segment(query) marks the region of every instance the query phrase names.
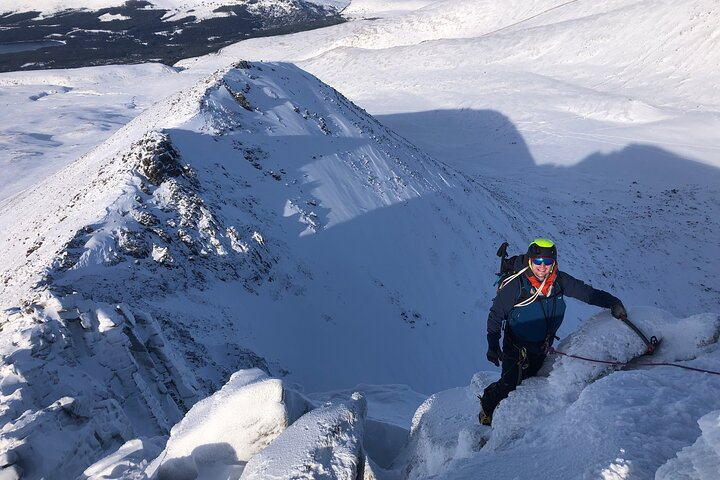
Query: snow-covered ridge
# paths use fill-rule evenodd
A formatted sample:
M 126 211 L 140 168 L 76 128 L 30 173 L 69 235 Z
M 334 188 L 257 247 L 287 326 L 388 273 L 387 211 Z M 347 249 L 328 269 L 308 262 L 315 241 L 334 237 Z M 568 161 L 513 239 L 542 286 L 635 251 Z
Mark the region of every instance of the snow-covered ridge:
M 329 150 L 326 158 L 316 155 L 310 165 L 301 166 L 304 176 L 326 181 L 314 193 L 315 199 L 286 198 L 283 216 L 298 216 L 308 232 L 332 226 L 379 207 L 391 205 L 448 186 L 440 174 L 427 171 L 420 153 L 362 114 L 338 93 L 326 88 L 320 93 L 308 92 L 318 108 L 327 101 L 331 106 L 328 115 L 279 99 L 276 80 L 259 79 L 244 68 L 226 74 L 221 72 L 166 100 L 122 129 L 108 141 L 58 174 L 8 204 L 0 223 L 6 230 L 1 241 L 8 257 L 2 274 L 4 301 L 18 302 L 38 279 L 39 273 L 54 262 L 54 268 L 75 270 L 94 264 L 114 264 L 123 252 L 131 257 L 146 256 L 150 245 L 138 246 L 124 231 L 130 223 L 150 229 L 158 224 L 179 230 L 177 236 L 190 247 L 189 256 L 215 254 L 223 257 L 230 251 L 244 251 L 235 226 L 227 226 L 222 236 L 228 241 L 223 246 L 217 236 L 221 226 L 206 205 L 210 200 L 198 196 L 200 185 L 193 167 L 184 165 L 167 132 L 176 128 L 178 138 L 183 141 L 183 123 L 215 137 L 234 135 L 241 140 L 232 140 L 232 154 L 248 162 L 263 178 L 280 182 L 286 174 L 281 162 L 274 168 L 267 168 L 268 152 L 252 141 L 281 134 L 290 138 L 321 135 L 334 144 L 333 138 L 371 137 L 372 143 L 360 146 L 357 151 Z M 356 179 L 365 185 L 359 189 L 351 182 L 335 183 L 333 162 L 348 168 Z M 205 244 L 194 246 L 184 233 L 188 222 L 194 222 L 193 229 Z M 307 209 L 323 202 L 334 205 L 323 219 Z M 155 215 L 169 208 L 177 209 L 180 218 L 160 222 Z M 419 170 L 388 150 L 404 147 Z M 227 186 L 233 190 L 252 186 L 237 178 Z M 46 241 L 47 233 L 59 227 L 64 234 Z M 347 121 L 336 113 L 334 105 L 352 116 Z M 246 238 L 262 245 L 257 232 L 250 232 Z M 142 193 L 153 196 L 153 207 L 144 204 Z M 285 87 L 294 88 L 288 77 L 279 76 Z M 22 225 L 13 220 L 18 214 L 27 220 Z M 170 234 L 156 229 L 155 234 L 162 238 Z M 206 190 L 205 195 L 227 194 Z M 250 115 L 256 118 L 248 123 L 243 117 Z M 344 202 L 346 195 L 352 196 L 353 202 Z M 103 227 L 91 226 L 101 219 Z M 195 156 L 198 145 L 191 144 Z
M 42 270 L 49 267 L 71 239 L 84 228 L 94 223 L 105 216 L 107 206 L 121 200 L 127 182 L 131 181 L 132 169 L 138 165 L 128 165 L 123 159 L 124 152 L 148 130 L 159 129 L 175 120 L 180 121 L 198 112 L 200 99 L 207 88 L 207 83 L 182 92 L 141 117 L 122 128 L 108 140 L 55 175 L 42 181 L 32 189 L 6 203 L 0 222 L 6 232 L 0 240 L 7 253 L 3 276 L 3 291 L 7 300 L 6 305 L 18 304 L 27 294 L 31 286 L 39 280 L 38 276 Z M 51 236 L 49 232 L 55 232 L 59 227 L 63 234 Z M 18 215 L 26 220 L 22 223 L 15 222 Z M 31 246 L 27 242 L 30 237 L 34 238 Z M 15 294 L 7 294 L 16 288 Z M 51 237 L 47 243 L 45 237 Z

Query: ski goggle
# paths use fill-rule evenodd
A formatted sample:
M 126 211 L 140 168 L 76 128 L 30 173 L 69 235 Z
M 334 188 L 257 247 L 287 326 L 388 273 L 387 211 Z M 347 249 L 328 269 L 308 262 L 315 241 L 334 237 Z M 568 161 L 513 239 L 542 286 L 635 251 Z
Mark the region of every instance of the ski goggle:
M 555 263 L 555 259 L 547 257 L 534 257 L 536 258 L 532 258 L 532 263 L 537 266 L 543 265 L 547 266 L 551 266 Z

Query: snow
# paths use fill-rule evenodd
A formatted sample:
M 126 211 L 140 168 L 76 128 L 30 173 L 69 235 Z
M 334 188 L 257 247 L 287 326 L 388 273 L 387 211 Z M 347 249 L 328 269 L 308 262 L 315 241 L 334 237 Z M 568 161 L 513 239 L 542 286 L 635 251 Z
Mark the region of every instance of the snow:
M 157 456 L 162 450 L 165 443 L 166 439 L 162 437 L 154 437 L 147 439 L 133 439 L 122 445 L 116 452 L 101 460 L 86 469 L 82 474 L 89 480 L 96 480 L 117 478 L 127 478 L 134 473 L 140 473 L 148 467 L 149 460 Z M 122 472 L 123 477 L 118 476 L 118 471 Z
M 307 413 L 285 431 L 267 448 L 251 459 L 246 466 L 240 478 L 248 480 L 281 480 L 287 478 L 307 479 L 324 478 L 342 480 L 353 480 L 358 478 L 364 467 L 362 444 L 362 430 L 367 408 L 365 400 L 359 393 L 355 393 L 347 402 L 320 407 Z
M 329 478 L 444 478 L 716 478 L 718 470 L 718 375 L 647 363 L 667 363 L 720 371 L 717 266 L 712 247 L 720 236 L 718 192 L 718 15 L 716 1 L 615 0 L 606 2 L 426 0 L 356 1 L 345 8 L 348 23 L 298 34 L 245 41 L 210 56 L 182 61 L 174 68 L 151 65 L 0 74 L 7 121 L 0 125 L 5 160 L 0 173 L 0 298 L 4 310 L 0 322 L 0 475 L 37 479 L 59 471 L 66 477 L 145 478 L 167 458 L 185 474 L 200 470 L 207 479 L 258 476 Z M 515 253 L 539 234 L 559 241 L 560 268 L 621 298 L 641 331 L 664 339 L 655 356 L 636 358 L 645 347 L 633 332 L 600 309 L 570 301 L 558 348 L 562 352 L 628 364 L 623 368 L 560 356 L 548 361 L 540 376 L 526 381 L 497 408 L 491 432 L 477 424 L 477 394 L 498 375 L 484 360 L 484 320 L 493 295 L 494 250 L 506 239 Z M 284 423 L 279 392 L 293 391 L 312 402 L 310 412 Z M 253 417 L 269 421 L 271 435 L 263 436 L 248 425 Z M 229 413 L 232 398 L 246 406 L 241 417 Z
M 347 16 L 363 18 L 368 17 L 372 18 L 404 15 L 432 4 L 433 0 L 393 0 L 389 1 L 375 0 L 353 0 L 342 12 Z
M 676 458 L 670 460 L 657 471 L 656 476 L 657 480 L 676 479 L 696 479 L 713 478 L 720 470 L 720 439 L 719 435 L 720 429 L 720 411 L 714 411 L 702 417 L 698 421 L 702 433 L 696 442 L 680 451 Z
M 100 21 L 107 22 L 118 20 L 129 20 L 132 18 L 121 14 L 114 14 L 106 13 L 98 17 Z
M 207 478 L 211 476 L 233 476 L 233 472 L 242 472 L 242 466 L 266 447 L 292 423 L 312 408 L 310 402 L 296 392 L 285 388 L 280 380 L 270 378 L 260 369 L 237 371 L 223 388 L 208 398 L 198 402 L 172 430 L 166 448 L 148 468 L 146 472 L 159 478 Z M 222 473 L 221 468 L 227 469 L 227 473 Z
M 487 372 L 480 372 L 473 377 L 470 386 L 458 387 L 433 394 L 418 408 L 413 418 L 408 441 L 395 461 L 396 467 L 411 478 L 427 478 L 440 472 L 451 461 L 468 457 L 486 441 L 490 429 L 478 424 L 479 403 L 478 396 L 486 386 L 499 378 L 498 374 Z
M 351 4 L 351 0 L 313 0 L 311 3 L 324 6 L 331 7 L 341 12 Z

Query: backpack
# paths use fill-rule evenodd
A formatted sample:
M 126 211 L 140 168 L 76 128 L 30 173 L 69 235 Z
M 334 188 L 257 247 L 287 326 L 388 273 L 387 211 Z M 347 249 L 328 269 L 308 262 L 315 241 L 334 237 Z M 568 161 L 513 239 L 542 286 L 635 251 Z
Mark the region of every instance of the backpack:
M 525 254 L 516 255 L 508 257 L 507 248 L 510 244 L 507 242 L 503 242 L 498 250 L 496 255 L 500 258 L 500 269 L 496 276 L 497 277 L 494 285 L 497 286 L 497 291 L 499 291 L 502 287 L 504 280 L 516 274 L 525 267 L 527 263 Z

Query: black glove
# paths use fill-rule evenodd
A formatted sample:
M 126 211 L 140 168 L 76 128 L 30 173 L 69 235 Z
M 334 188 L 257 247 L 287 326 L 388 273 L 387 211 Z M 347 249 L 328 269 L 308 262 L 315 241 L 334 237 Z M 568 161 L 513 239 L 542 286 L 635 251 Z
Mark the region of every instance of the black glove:
M 614 318 L 619 319 L 626 319 L 627 317 L 627 313 L 625 308 L 621 301 L 616 302 L 611 308 L 611 313 Z
M 494 334 L 487 334 L 488 346 L 488 350 L 486 356 L 488 360 L 496 366 L 500 366 L 500 360 L 502 362 L 503 354 L 500 348 L 500 334 L 492 335 Z
M 488 360 L 496 366 L 500 366 L 500 362 L 503 356 L 502 352 L 499 347 L 488 349 L 486 356 Z

